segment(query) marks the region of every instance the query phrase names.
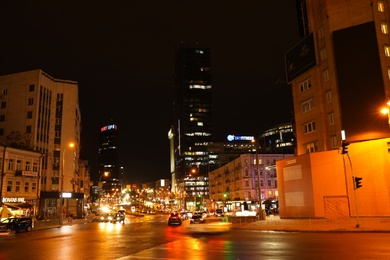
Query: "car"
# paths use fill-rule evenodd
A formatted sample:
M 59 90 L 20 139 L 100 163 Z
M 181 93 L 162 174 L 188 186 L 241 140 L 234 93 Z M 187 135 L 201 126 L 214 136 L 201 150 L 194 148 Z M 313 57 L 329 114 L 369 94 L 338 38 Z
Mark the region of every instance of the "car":
M 11 217 L 3 220 L 0 224 L 0 232 L 7 232 L 7 233 L 24 231 L 29 232 L 33 230 L 34 224 L 32 218 L 28 217 L 22 217 L 14 218 L 16 217 Z
M 113 218 L 114 214 L 110 214 L 106 213 L 105 214 L 99 215 L 99 217 L 98 221 L 101 222 L 111 222 Z
M 170 213 L 168 219 L 168 226 L 173 225 L 181 225 L 182 223 L 182 216 L 178 213 Z
M 202 215 L 198 214 L 193 214 L 191 218 L 190 219 L 190 224 L 197 224 L 204 223 L 204 217 L 203 219 Z
M 126 214 L 126 210 L 125 209 L 122 209 L 118 210 L 118 213 L 126 215 L 124 214 Z
M 215 214 L 215 216 L 219 217 L 223 217 L 224 215 L 224 213 L 222 209 L 216 209 Z
M 124 224 L 125 222 L 125 215 L 120 213 L 115 213 L 117 214 L 113 214 L 111 219 L 110 222 L 113 223 L 120 223 Z

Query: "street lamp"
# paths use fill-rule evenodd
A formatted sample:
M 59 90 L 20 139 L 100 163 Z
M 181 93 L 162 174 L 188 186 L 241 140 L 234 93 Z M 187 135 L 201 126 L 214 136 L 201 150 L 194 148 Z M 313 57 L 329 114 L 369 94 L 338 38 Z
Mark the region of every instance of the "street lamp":
M 68 147 L 72 148 L 76 145 L 73 143 L 69 143 L 69 145 L 68 146 L 64 148 L 62 156 L 62 161 L 61 178 L 61 190 L 60 188 L 61 195 L 60 193 L 61 199 L 61 208 L 63 207 L 64 201 L 63 197 L 64 187 L 64 179 L 65 161 L 65 157 L 67 149 Z
M 387 107 L 383 108 L 380 112 L 383 114 L 388 116 L 388 123 L 390 128 L 390 111 L 389 109 L 390 105 L 390 101 L 386 103 L 387 105 Z
M 255 170 L 257 173 L 258 185 L 258 189 L 259 207 L 259 219 L 262 220 L 263 218 L 261 195 L 261 183 L 259 167 L 258 152 L 258 141 L 257 139 L 253 139 L 252 142 L 255 146 L 255 154 L 256 166 Z
M 98 186 L 99 188 L 99 207 L 100 209 L 101 201 L 101 192 L 103 188 L 102 178 L 103 176 L 105 177 L 109 176 L 110 173 L 108 172 L 104 172 L 99 178 Z

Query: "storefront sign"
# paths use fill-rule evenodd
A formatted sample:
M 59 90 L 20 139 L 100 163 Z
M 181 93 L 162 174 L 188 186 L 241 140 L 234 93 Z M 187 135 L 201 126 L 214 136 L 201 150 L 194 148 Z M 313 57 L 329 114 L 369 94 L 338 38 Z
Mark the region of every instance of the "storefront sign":
M 23 203 L 27 202 L 25 200 L 25 198 L 9 197 L 3 197 L 2 202 L 5 203 Z
M 23 171 L 22 172 L 22 176 L 28 176 L 37 177 L 38 175 L 38 173 L 37 172 Z

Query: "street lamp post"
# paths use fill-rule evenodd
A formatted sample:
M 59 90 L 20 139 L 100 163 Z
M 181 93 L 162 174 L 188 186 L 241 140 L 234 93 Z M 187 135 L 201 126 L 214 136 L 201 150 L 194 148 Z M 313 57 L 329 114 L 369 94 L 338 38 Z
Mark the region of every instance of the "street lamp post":
M 263 218 L 262 205 L 261 187 L 261 183 L 259 167 L 258 152 L 258 140 L 256 139 L 253 140 L 255 147 L 255 158 L 256 162 L 255 171 L 257 172 L 258 186 L 258 190 L 259 208 L 259 219 L 262 220 Z
M 73 143 L 69 143 L 69 145 L 68 146 L 64 148 L 62 156 L 62 161 L 61 178 L 61 186 L 60 190 L 61 202 L 60 208 L 62 208 L 64 203 L 63 195 L 64 189 L 64 176 L 65 162 L 65 158 L 66 152 L 68 147 L 72 148 L 76 145 Z
M 98 186 L 99 188 L 99 208 L 100 210 L 101 202 L 101 195 L 102 195 L 101 193 L 103 192 L 101 192 L 103 188 L 102 178 L 103 176 L 106 177 L 109 175 L 109 172 L 104 172 L 99 178 Z
M 6 150 L 6 146 L 5 144 L 1 146 L 3 146 L 2 164 L 2 166 L 0 176 L 0 206 L 2 206 L 3 205 L 2 200 L 3 200 L 2 193 L 3 193 L 2 188 L 4 180 L 5 175 L 4 171 L 5 173 L 5 164 Z
M 380 112 L 385 115 L 387 115 L 388 119 L 388 124 L 390 128 L 390 111 L 389 109 L 390 105 L 390 101 L 386 103 L 387 107 L 383 108 L 382 109 Z

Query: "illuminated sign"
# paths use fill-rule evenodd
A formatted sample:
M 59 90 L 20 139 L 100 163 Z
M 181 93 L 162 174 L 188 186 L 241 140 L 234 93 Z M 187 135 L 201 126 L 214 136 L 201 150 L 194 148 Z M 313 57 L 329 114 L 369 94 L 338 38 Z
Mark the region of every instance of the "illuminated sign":
M 22 176 L 30 176 L 34 177 L 38 176 L 38 173 L 37 172 L 23 171 L 22 172 Z
M 3 197 L 2 202 L 5 203 L 23 203 L 27 202 L 25 200 L 25 198 L 11 197 Z
M 72 193 L 67 192 L 63 192 L 62 194 L 62 198 L 71 198 L 72 197 Z
M 117 128 L 118 127 L 114 124 L 110 124 L 112 125 L 108 125 L 101 128 L 101 132 L 107 131 L 110 130 L 116 130 Z
M 254 137 L 252 136 L 242 136 L 228 135 L 227 138 L 228 141 L 250 141 L 254 140 Z

